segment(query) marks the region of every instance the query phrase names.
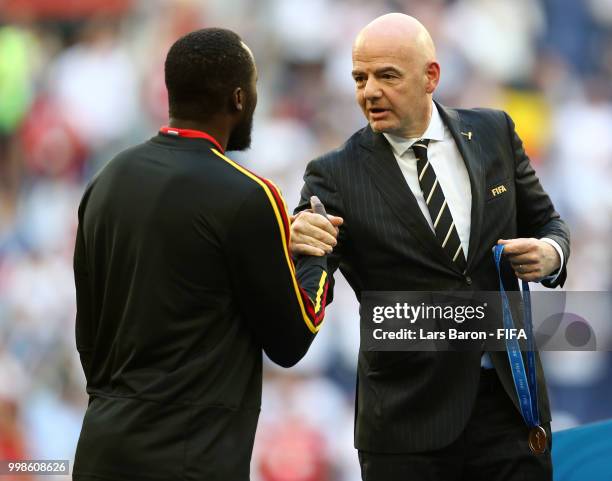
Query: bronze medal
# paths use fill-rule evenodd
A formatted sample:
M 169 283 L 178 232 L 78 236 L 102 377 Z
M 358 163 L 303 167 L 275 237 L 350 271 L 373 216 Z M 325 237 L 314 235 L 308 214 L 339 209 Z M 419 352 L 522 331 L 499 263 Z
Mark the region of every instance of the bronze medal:
M 546 432 L 542 426 L 534 426 L 529 432 L 528 441 L 529 447 L 534 454 L 538 455 L 542 454 L 546 450 L 547 444 L 547 436 Z

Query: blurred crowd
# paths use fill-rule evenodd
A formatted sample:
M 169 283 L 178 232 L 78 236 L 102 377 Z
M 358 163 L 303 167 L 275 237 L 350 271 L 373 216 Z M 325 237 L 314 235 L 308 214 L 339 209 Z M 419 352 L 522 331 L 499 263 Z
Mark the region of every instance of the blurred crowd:
M 6 0 L 0 4 L 0 459 L 72 459 L 87 399 L 74 339 L 75 300 L 72 263 L 77 207 L 86 182 L 120 149 L 151 137 L 168 119 L 162 66 L 168 46 L 182 34 L 209 25 L 237 30 L 254 52 L 259 70 L 259 99 L 251 150 L 230 156 L 279 184 L 291 209 L 298 201 L 302 174 L 309 159 L 337 146 L 366 123 L 356 104 L 351 76 L 351 45 L 356 33 L 375 16 L 392 11 L 408 12 L 426 24 L 436 42 L 443 78 L 435 98 L 452 107 L 498 107 L 510 112 L 540 178 L 572 232 L 572 252 L 566 290 L 612 291 L 612 52 L 612 0 L 193 0 L 80 1 Z M 326 324 L 307 356 L 296 368 L 285 371 L 266 364 L 264 397 L 252 468 L 255 481 L 353 481 L 359 479 L 359 468 L 352 444 L 353 402 L 359 333 L 358 309 L 354 296 L 338 272 L 336 298 L 327 311 Z M 606 352 L 560 352 L 544 354 L 553 408 L 553 430 L 612 416 L 612 356 Z

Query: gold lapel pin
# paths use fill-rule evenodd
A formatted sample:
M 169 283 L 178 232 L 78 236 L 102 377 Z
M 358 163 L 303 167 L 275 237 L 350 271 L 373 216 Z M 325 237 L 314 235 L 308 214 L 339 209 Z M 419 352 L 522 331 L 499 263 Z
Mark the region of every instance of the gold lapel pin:
M 468 139 L 468 141 L 471 141 L 472 137 L 472 131 L 468 131 L 467 133 L 463 132 L 459 132 L 462 133 L 460 134 L 466 136 Z

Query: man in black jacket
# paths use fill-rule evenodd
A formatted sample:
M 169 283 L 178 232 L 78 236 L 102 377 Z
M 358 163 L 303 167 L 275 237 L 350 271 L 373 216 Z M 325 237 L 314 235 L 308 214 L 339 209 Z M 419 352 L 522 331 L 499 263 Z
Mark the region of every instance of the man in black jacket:
M 74 264 L 77 298 L 76 338 L 90 397 L 75 457 L 74 480 L 248 480 L 251 451 L 260 408 L 262 375 L 262 348 L 275 363 L 288 367 L 297 362 L 306 352 L 323 321 L 327 284 L 326 257 L 311 257 L 296 272 L 289 253 L 289 221 L 281 194 L 271 182 L 252 173 L 226 156 L 223 151 L 248 148 L 256 96 L 256 68 L 250 51 L 235 33 L 220 29 L 205 29 L 185 35 L 171 47 L 165 63 L 166 84 L 169 92 L 170 122 L 153 139 L 118 154 L 88 185 L 80 205 Z
M 332 245 L 325 242 L 324 219 L 306 211 L 309 197 L 316 194 L 330 211 L 344 219 L 334 252 L 327 258 L 330 277 L 338 266 L 354 290 L 359 301 L 366 291 L 498 291 L 500 285 L 491 250 L 496 243 L 504 244 L 506 265 L 501 275 L 508 290 L 518 290 L 517 278 L 553 287 L 564 283 L 569 252 L 569 233 L 535 174 L 510 118 L 504 112 L 484 109 L 462 110 L 449 109 L 431 100 L 440 76 L 434 45 L 426 29 L 415 18 L 393 13 L 377 19 L 363 29 L 353 46 L 353 73 L 357 100 L 370 125 L 354 134 L 343 146 L 314 160 L 307 166 L 298 217 L 292 225 L 292 249 L 295 254 L 321 254 Z M 534 432 L 539 445 L 529 446 L 531 430 L 522 419 L 507 352 L 380 352 L 359 350 L 355 437 L 364 481 L 445 480 L 551 480 L 550 439 L 550 412 L 542 368 L 536 357 L 540 425 Z M 494 319 L 496 329 L 502 327 L 501 319 Z

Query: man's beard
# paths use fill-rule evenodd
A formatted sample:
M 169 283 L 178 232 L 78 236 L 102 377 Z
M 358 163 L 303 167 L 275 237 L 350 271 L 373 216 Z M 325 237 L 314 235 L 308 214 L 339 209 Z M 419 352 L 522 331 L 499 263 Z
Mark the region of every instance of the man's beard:
M 253 124 L 253 111 L 251 114 L 247 116 L 234 128 L 229 137 L 226 150 L 231 151 L 242 151 L 248 149 L 251 144 L 251 135 Z

